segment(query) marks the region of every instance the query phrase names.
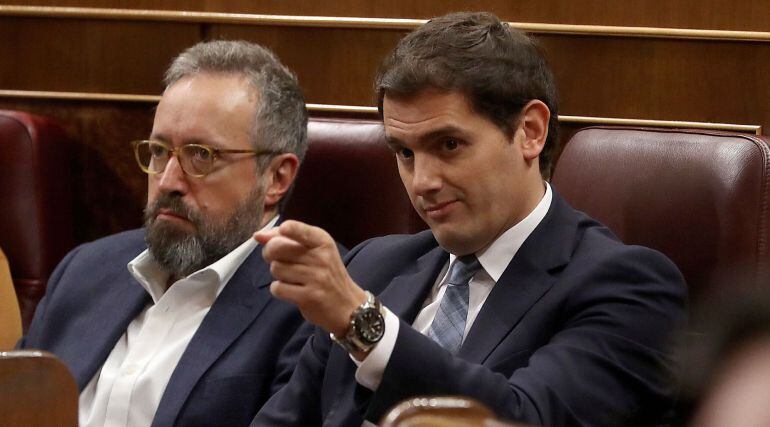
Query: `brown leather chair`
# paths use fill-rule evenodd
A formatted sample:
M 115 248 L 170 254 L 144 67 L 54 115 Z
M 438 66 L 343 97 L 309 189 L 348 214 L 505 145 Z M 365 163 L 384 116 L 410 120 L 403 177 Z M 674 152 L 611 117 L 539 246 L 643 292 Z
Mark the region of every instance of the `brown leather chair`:
M 692 299 L 697 300 L 706 296 L 717 297 L 735 292 L 736 287 L 770 287 L 770 152 L 766 138 L 743 134 L 707 131 L 636 128 L 591 127 L 578 131 L 567 144 L 555 168 L 553 186 L 576 208 L 585 212 L 605 224 L 626 243 L 644 245 L 661 251 L 677 264 L 687 281 Z
M 74 378 L 62 362 L 49 353 L 37 351 L 12 351 L 10 352 L 0 352 L 0 425 L 9 426 L 41 427 L 46 426 L 76 427 L 78 423 L 77 407 L 78 403 L 78 391 Z
M 47 280 L 54 267 L 74 244 L 71 205 L 70 151 L 63 129 L 52 119 L 20 112 L 0 110 L 0 195 L 0 244 L 8 259 L 20 305 L 24 328 L 28 326 L 38 302 L 44 293 Z
M 418 397 L 402 401 L 385 414 L 379 425 L 385 427 L 514 427 L 514 424 L 506 423 L 496 418 L 492 411 L 487 407 L 474 399 L 458 396 L 437 396 L 433 397 Z
M 411 233 L 425 229 L 425 225 L 414 210 L 399 177 L 394 156 L 386 146 L 381 122 L 373 120 L 314 118 L 309 121 L 308 129 L 309 149 L 298 176 L 296 186 L 286 207 L 287 217 L 304 221 L 325 229 L 348 249 L 369 238 L 388 234 Z

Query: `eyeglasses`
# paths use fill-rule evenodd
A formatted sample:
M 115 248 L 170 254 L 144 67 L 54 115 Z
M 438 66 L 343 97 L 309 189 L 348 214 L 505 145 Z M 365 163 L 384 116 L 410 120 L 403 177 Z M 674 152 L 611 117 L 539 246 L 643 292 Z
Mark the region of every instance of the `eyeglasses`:
M 221 153 L 247 153 L 257 156 L 268 154 L 278 154 L 274 151 L 262 150 L 240 150 L 222 149 L 200 144 L 189 144 L 174 148 L 164 142 L 153 140 L 132 141 L 132 144 L 136 160 L 141 170 L 148 174 L 158 174 L 164 171 L 172 155 L 176 155 L 183 172 L 188 175 L 199 178 L 209 174 L 213 169 L 216 160 L 221 157 Z

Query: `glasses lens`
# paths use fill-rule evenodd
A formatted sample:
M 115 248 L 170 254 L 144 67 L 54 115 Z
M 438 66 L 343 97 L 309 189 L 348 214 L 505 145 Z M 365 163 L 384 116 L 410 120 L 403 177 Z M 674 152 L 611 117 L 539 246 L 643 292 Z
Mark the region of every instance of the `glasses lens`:
M 164 170 L 169 158 L 169 150 L 164 145 L 151 141 L 142 141 L 136 145 L 136 157 L 139 164 L 142 169 L 149 173 L 159 173 Z
M 214 153 L 209 147 L 193 144 L 181 146 L 179 154 L 181 158 L 182 165 L 184 170 L 193 175 L 204 175 L 210 172 L 213 166 L 214 158 Z

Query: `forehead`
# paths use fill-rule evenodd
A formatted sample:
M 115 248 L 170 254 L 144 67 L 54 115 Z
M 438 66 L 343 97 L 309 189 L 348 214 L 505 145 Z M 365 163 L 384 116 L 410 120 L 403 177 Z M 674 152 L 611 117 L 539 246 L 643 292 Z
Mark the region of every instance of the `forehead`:
M 189 139 L 206 141 L 210 140 L 217 141 L 243 137 L 251 131 L 258 101 L 257 91 L 249 84 L 245 77 L 233 74 L 213 74 L 205 73 L 183 78 L 173 84 L 166 89 L 157 108 L 153 125 L 153 137 L 176 143 L 186 143 Z
M 451 131 L 464 132 L 472 132 L 482 127 L 489 126 L 491 122 L 474 111 L 466 96 L 458 92 L 445 92 L 431 89 L 420 92 L 414 96 L 402 97 L 386 95 L 383 100 L 383 120 L 386 136 L 390 140 L 396 140 L 405 142 L 421 140 L 434 133 Z

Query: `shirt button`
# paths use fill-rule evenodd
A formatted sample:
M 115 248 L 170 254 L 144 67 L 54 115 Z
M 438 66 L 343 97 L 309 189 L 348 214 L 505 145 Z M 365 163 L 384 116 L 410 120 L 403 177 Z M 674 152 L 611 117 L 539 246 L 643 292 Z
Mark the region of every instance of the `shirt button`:
M 129 376 L 133 375 L 137 373 L 138 369 L 136 365 L 131 365 L 124 369 L 124 375 Z

